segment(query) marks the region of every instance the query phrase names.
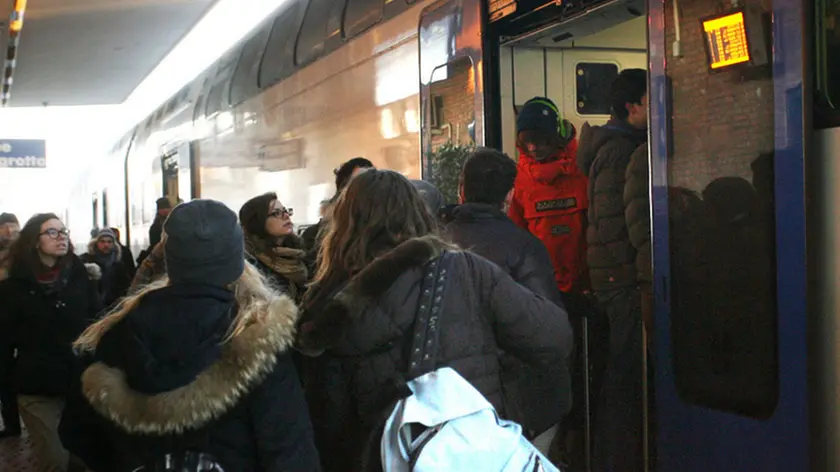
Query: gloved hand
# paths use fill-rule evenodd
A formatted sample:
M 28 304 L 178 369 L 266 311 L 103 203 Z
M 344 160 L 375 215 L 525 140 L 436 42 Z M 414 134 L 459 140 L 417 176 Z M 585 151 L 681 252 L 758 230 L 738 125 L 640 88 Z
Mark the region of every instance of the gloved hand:
M 100 267 L 94 263 L 85 263 L 84 265 L 87 271 L 90 280 L 100 280 L 102 275 Z

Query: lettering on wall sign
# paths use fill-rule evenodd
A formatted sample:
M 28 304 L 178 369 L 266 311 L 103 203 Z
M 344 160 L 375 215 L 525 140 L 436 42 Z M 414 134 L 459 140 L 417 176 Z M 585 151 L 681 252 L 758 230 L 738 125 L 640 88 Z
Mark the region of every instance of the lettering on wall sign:
M 26 140 L 10 139 L 8 140 L 0 140 L 0 168 L 46 168 L 46 142 L 43 140 Z

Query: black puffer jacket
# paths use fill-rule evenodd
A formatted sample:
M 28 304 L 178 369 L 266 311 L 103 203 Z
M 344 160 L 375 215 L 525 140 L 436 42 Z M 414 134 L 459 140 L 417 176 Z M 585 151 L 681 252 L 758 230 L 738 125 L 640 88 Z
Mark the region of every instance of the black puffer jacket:
M 625 217 L 624 191 L 626 179 L 625 175 L 632 154 L 646 139 L 646 132 L 630 128 L 626 123 L 612 119 L 607 125 L 599 127 L 586 124 L 582 127 L 578 156 L 578 164 L 582 172 L 590 178 L 589 196 L 590 200 L 587 239 L 588 244 L 587 257 L 593 290 L 599 292 L 637 285 L 636 251 L 630 240 Z
M 496 264 L 512 277 L 514 281 L 561 306 L 560 294 L 555 281 L 554 270 L 548 251 L 540 240 L 511 221 L 506 214 L 499 209 L 487 204 L 468 203 L 458 206 L 453 212 L 453 220 L 446 226 L 448 238 L 462 248 L 474 252 Z M 530 435 L 538 435 L 561 420 L 566 411 L 562 402 L 555 403 L 550 400 L 569 391 L 570 381 L 567 376 L 546 375 L 545 371 L 531 368 L 512 356 L 502 356 L 501 361 L 503 368 L 503 382 L 506 411 L 510 418 L 520 423 Z
M 476 253 L 496 264 L 506 272 L 517 282 L 535 293 L 560 304 L 559 293 L 554 278 L 554 271 L 549 254 L 542 242 L 533 235 L 515 224 L 499 209 L 487 204 L 467 203 L 456 207 L 452 214 L 452 221 L 446 226 L 447 236 L 450 240 L 462 248 Z
M 407 356 L 425 265 L 439 256 L 446 247 L 436 239 L 426 237 L 408 241 L 378 259 L 353 278 L 337 296 L 303 313 L 298 347 L 309 353 L 321 352 L 316 368 L 308 372 L 307 387 L 316 435 L 327 472 L 368 470 L 364 464 L 365 446 L 374 444 L 373 457 L 378 455 L 378 436 L 372 432 L 383 424 L 388 407 L 400 394 L 399 383 L 407 369 Z M 566 314 L 560 307 L 520 286 L 495 265 L 477 255 L 464 252 L 453 255 L 450 275 L 443 302 L 444 310 L 440 320 L 440 364 L 452 367 L 469 381 L 504 415 L 499 356 L 500 349 L 519 357 L 533 366 L 563 375 L 572 346 L 572 335 Z M 559 402 L 568 411 L 570 396 L 568 391 L 566 397 L 547 400 Z
M 0 372 L 12 372 L 14 391 L 20 394 L 48 396 L 63 396 L 68 393 L 81 368 L 70 346 L 95 318 L 102 307 L 99 298 L 95 281 L 90 280 L 88 272 L 79 258 L 74 255 L 70 255 L 50 293 L 36 279 L 34 274 L 21 265 L 12 266 L 10 277 L 0 284 Z M 17 358 L 12 369 L 11 353 L 17 348 Z
M 226 471 L 318 471 L 319 467 L 302 390 L 288 351 L 292 343 L 297 310 L 288 296 L 272 302 L 261 319 L 251 324 L 229 342 L 224 342 L 236 313 L 234 295 L 226 290 L 206 285 L 183 284 L 167 287 L 147 294 L 134 309 L 102 335 L 91 363 L 81 378 L 80 393 L 68 400 L 59 431 L 65 447 L 84 461 L 95 472 L 128 472 L 172 453 L 191 451 L 211 454 Z

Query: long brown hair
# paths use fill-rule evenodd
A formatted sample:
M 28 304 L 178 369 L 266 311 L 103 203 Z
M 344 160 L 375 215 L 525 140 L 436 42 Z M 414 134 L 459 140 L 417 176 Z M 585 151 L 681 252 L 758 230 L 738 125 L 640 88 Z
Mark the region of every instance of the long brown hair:
M 18 238 L 10 247 L 8 255 L 6 259 L 10 270 L 14 267 L 19 267 L 36 274 L 42 271 L 42 264 L 39 257 L 37 247 L 43 224 L 53 219 L 61 221 L 54 213 L 41 213 L 33 216 L 29 219 L 21 230 Z M 63 265 L 73 259 L 74 249 L 72 244 L 68 237 L 68 253 L 60 259 L 58 263 Z
M 313 294 L 327 292 L 365 267 L 377 257 L 407 240 L 436 232 L 436 222 L 415 187 L 402 175 L 394 171 L 370 169 L 355 176 L 339 197 L 333 210 L 332 218 L 318 255 L 318 270 L 312 283 L 316 289 Z

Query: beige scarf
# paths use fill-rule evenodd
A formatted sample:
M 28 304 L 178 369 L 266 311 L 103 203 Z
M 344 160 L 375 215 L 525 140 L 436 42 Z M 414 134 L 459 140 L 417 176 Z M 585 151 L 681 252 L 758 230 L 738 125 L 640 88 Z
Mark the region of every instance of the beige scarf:
M 296 242 L 297 236 L 291 235 L 285 237 L 280 246 L 273 246 L 263 239 L 253 235 L 246 235 L 246 251 L 276 273 L 288 279 L 291 283 L 292 296 L 297 296 L 299 289 L 307 283 L 308 271 L 303 259 L 306 254 L 304 250 L 292 247 L 288 247 L 291 243 Z

